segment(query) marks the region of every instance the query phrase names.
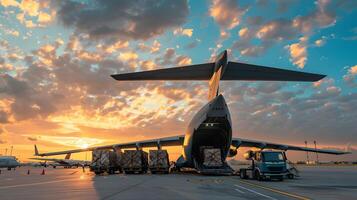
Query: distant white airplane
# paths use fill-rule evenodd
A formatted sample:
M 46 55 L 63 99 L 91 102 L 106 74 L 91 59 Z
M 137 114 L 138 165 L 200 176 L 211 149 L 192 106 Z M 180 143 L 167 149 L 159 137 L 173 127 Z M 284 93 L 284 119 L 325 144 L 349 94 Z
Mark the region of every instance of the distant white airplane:
M 83 167 L 88 166 L 92 163 L 90 161 L 78 160 L 76 160 L 70 159 L 71 153 L 68 153 L 65 157 L 64 159 L 48 158 L 28 158 L 34 160 L 38 160 L 47 162 L 48 161 L 56 163 L 57 164 L 48 164 L 53 166 L 53 168 L 56 168 L 58 166 L 64 166 L 65 168 L 76 167 Z M 35 154 L 33 155 L 37 156 L 40 155 L 38 149 L 36 145 L 34 146 L 35 150 Z M 45 164 L 44 164 L 45 166 L 47 165 Z
M 89 151 L 97 149 L 118 149 L 135 148 L 139 149 L 145 147 L 178 146 L 183 146 L 183 153 L 178 159 L 176 163 L 177 168 L 185 167 L 196 169 L 204 174 L 231 174 L 232 170 L 229 166 L 225 165 L 212 169 L 204 168 L 203 163 L 204 157 L 201 150 L 206 147 L 217 148 L 221 149 L 221 155 L 222 161 L 226 161 L 226 158 L 236 156 L 238 147 L 254 147 L 262 149 L 270 149 L 304 151 L 332 154 L 336 155 L 350 153 L 343 151 L 309 148 L 283 144 L 232 137 L 232 122 L 229 110 L 223 95 L 219 93 L 219 85 L 220 81 L 230 81 L 234 80 L 251 81 L 295 81 L 312 82 L 317 81 L 325 77 L 324 75 L 281 69 L 235 62 L 228 62 L 226 50 L 216 57 L 215 62 L 179 67 L 112 75 L 113 78 L 119 81 L 146 80 L 168 80 L 185 81 L 189 80 L 200 81 L 209 81 L 208 103 L 201 108 L 195 115 L 189 124 L 184 135 L 125 143 L 121 143 L 109 145 L 64 151 L 38 154 L 41 156 L 47 156 Z
M 8 170 L 15 169 L 15 168 L 20 166 L 21 164 L 15 156 L 0 156 L 0 168 L 7 168 Z

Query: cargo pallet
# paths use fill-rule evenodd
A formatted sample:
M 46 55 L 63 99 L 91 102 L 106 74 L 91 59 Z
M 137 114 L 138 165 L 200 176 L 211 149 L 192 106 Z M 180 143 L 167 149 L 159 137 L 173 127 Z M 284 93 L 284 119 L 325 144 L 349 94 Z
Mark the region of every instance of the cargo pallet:
M 147 169 L 139 168 L 124 168 L 123 170 L 125 174 L 136 174 L 134 173 L 140 174 L 147 173 Z
M 157 167 L 151 167 L 153 168 L 149 168 L 152 174 L 161 173 L 168 174 L 169 172 L 169 168 L 167 168 L 161 167 L 163 168 Z

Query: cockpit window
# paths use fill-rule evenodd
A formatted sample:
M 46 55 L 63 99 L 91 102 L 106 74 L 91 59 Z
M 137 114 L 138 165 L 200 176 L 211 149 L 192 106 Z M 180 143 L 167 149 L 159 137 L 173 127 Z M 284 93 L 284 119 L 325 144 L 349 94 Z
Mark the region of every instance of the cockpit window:
M 263 157 L 265 162 L 275 162 L 284 161 L 284 158 L 282 153 L 278 152 L 266 152 L 268 153 L 263 153 Z

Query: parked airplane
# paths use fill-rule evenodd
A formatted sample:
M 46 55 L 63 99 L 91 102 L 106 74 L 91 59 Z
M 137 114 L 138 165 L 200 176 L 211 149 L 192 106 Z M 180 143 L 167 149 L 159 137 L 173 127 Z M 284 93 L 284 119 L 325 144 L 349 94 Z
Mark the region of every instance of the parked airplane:
M 201 147 L 207 146 L 221 149 L 222 160 L 225 161 L 227 157 L 232 157 L 236 155 L 238 147 L 254 147 L 264 149 L 271 149 L 288 150 L 305 151 L 339 155 L 344 154 L 349 152 L 302 147 L 240 138 L 232 138 L 232 123 L 229 110 L 223 95 L 219 93 L 219 85 L 220 81 L 233 80 L 256 81 L 295 81 L 312 82 L 317 81 L 325 77 L 325 75 L 315 74 L 288 70 L 227 61 L 227 51 L 223 51 L 216 59 L 215 62 L 188 66 L 162 69 L 139 72 L 112 75 L 113 78 L 119 81 L 142 80 L 196 80 L 209 81 L 208 103 L 198 111 L 189 124 L 184 135 L 156 139 L 109 145 L 64 151 L 38 154 L 41 156 L 46 156 L 89 151 L 96 149 L 117 149 L 150 147 L 173 146 L 177 146 L 181 145 L 183 148 L 183 154 L 177 159 L 176 166 L 179 168 L 184 167 L 195 168 L 199 173 L 229 174 L 233 171 L 227 164 L 213 169 L 206 169 L 203 165 L 203 156 L 201 153 Z
M 21 165 L 17 158 L 14 156 L 0 156 L 0 168 L 7 168 L 8 170 L 15 169 L 15 168 L 20 166 Z
M 77 160 L 70 159 L 71 153 L 67 153 L 67 154 L 64 159 L 48 158 L 31 158 L 29 159 L 36 160 L 45 161 L 44 166 L 46 166 L 50 165 L 54 168 L 56 168 L 58 166 L 62 166 L 66 168 L 77 167 L 82 167 L 89 166 L 91 161 Z M 34 149 L 35 147 L 35 156 L 39 156 L 40 155 L 37 147 L 35 144 Z M 48 161 L 52 162 L 54 163 L 47 164 Z

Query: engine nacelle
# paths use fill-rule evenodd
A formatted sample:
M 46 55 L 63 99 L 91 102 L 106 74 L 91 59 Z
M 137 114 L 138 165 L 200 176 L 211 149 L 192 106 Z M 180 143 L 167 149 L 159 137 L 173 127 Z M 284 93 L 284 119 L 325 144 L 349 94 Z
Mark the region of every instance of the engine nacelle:
M 226 156 L 230 157 L 233 157 L 237 155 L 237 149 L 229 149 L 228 155 Z
M 245 153 L 243 154 L 245 155 L 243 155 L 246 160 L 252 160 L 255 155 L 254 151 L 250 150 Z

